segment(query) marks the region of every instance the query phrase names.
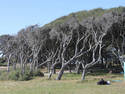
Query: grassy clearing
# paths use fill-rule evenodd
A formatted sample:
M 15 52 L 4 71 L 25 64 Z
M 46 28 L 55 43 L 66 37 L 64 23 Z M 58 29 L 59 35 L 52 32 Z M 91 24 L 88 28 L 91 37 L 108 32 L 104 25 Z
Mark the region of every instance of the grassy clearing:
M 64 74 L 64 75 L 61 81 L 58 81 L 54 80 L 56 76 L 55 74 L 52 79 L 53 80 L 47 80 L 47 77 L 40 78 L 40 77 L 34 79 L 29 81 L 0 81 L 0 94 L 125 94 L 125 82 L 114 82 L 110 85 L 104 86 L 100 86 L 96 85 L 96 83 L 100 78 L 104 78 L 106 80 L 123 80 L 123 75 L 114 75 L 108 74 L 96 76 L 87 75 L 89 76 L 87 76 L 85 81 L 83 82 L 80 81 L 80 77 L 82 76 L 75 74 Z

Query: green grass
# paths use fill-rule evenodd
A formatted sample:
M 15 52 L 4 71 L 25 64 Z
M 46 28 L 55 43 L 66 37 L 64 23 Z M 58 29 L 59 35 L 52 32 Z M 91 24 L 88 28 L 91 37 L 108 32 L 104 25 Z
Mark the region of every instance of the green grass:
M 64 74 L 64 75 L 61 81 L 58 81 L 54 80 L 56 76 L 55 74 L 52 78 L 52 80 L 47 80 L 47 77 L 39 78 L 41 77 L 28 81 L 0 81 L 0 94 L 125 94 L 125 82 L 119 82 L 111 83 L 111 85 L 102 86 L 96 85 L 96 83 L 100 78 L 104 78 L 106 80 L 123 80 L 123 75 L 105 74 L 106 75 L 93 76 L 89 75 L 87 76 L 85 81 L 83 82 L 80 81 L 80 79 L 81 75 L 75 74 Z

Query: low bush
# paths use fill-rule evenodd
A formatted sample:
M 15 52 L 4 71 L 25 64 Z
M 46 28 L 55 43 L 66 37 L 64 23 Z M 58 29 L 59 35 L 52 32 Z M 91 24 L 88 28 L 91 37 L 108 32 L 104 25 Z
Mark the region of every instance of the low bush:
M 31 73 L 33 75 L 31 76 L 37 77 L 35 76 L 42 77 L 44 76 L 44 73 L 39 70 L 35 71 Z
M 10 71 L 9 73 L 4 71 L 0 73 L 0 80 L 10 80 L 21 81 L 25 81 L 30 80 L 34 77 L 39 77 L 37 76 L 42 77 L 45 75 L 39 70 L 32 72 L 28 71 L 30 70 L 26 70 L 25 73 L 22 74 L 21 70 L 16 70 L 14 71 Z
M 8 80 L 18 80 L 20 77 L 20 71 L 11 71 L 13 72 L 9 72 L 8 75 Z
M 8 73 L 4 71 L 1 71 L 0 74 L 0 80 L 8 80 Z
M 7 66 L 7 62 L 0 62 L 0 66 Z

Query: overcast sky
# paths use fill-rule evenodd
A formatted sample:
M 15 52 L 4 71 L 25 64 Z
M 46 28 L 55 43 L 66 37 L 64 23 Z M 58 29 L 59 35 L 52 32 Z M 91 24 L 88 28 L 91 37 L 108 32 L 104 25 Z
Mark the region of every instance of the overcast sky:
M 30 25 L 37 24 L 41 26 L 50 22 L 62 16 L 67 15 L 72 12 L 76 12 L 82 10 L 88 10 L 96 8 L 111 8 L 121 6 L 125 6 L 125 0 L 0 0 L 0 35 L 5 34 L 15 34 L 21 29 L 26 27 Z

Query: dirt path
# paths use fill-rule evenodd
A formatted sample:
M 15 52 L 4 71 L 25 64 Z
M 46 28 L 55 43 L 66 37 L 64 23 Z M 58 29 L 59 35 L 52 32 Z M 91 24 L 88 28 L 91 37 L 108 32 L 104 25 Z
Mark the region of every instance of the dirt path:
M 45 76 L 47 76 L 51 73 L 44 73 Z M 68 71 L 64 71 L 64 73 L 71 73 Z M 58 74 L 60 72 L 58 71 L 55 73 Z M 75 73 L 73 70 L 72 73 Z
M 5 66 L 0 66 L 0 70 L 6 70 L 8 68 Z

